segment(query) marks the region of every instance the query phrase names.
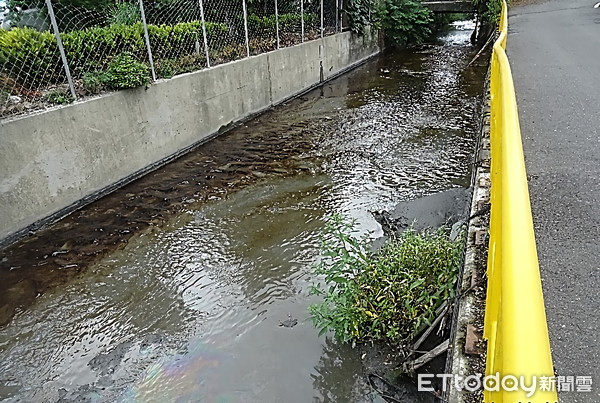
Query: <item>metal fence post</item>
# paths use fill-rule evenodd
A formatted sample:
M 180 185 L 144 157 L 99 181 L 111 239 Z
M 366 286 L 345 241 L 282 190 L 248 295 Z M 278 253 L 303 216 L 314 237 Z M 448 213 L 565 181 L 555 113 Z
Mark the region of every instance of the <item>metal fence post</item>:
M 140 8 L 142 23 L 143 24 L 145 40 L 150 64 L 153 81 L 156 81 L 156 76 L 150 41 L 148 32 L 143 3 L 143 0 L 139 0 L 139 4 Z
M 325 37 L 324 36 L 324 0 L 320 0 L 320 28 L 321 38 Z
M 276 0 L 274 0 L 275 11 L 276 23 L 276 39 L 277 49 L 280 49 L 280 39 L 279 28 L 278 9 L 278 1 Z
M 57 44 L 65 72 L 70 90 L 73 97 L 75 99 L 77 98 L 77 94 L 75 90 L 66 55 L 55 16 L 52 5 L 51 0 L 46 0 L 46 4 L 53 29 L 55 36 L 57 40 Z
M 304 42 L 304 35 L 305 31 L 304 26 L 304 6 L 303 4 L 304 0 L 300 0 L 301 8 L 300 7 L 301 19 L 301 42 Z
M 335 31 L 336 33 L 339 32 L 339 0 L 335 0 Z
M 245 36 L 245 40 L 247 53 L 247 57 L 250 57 L 249 41 L 248 26 L 247 9 L 246 4 L 246 0 L 242 0 L 243 10 L 244 22 Z
M 210 68 L 210 61 L 208 44 L 207 37 L 205 19 L 204 15 L 203 2 L 202 0 L 199 0 L 199 3 L 201 18 L 202 29 L 203 33 L 203 37 L 205 52 L 207 67 Z
M 343 32 L 343 15 L 344 5 L 343 1 L 345 0 L 339 0 L 339 22 L 340 32 Z

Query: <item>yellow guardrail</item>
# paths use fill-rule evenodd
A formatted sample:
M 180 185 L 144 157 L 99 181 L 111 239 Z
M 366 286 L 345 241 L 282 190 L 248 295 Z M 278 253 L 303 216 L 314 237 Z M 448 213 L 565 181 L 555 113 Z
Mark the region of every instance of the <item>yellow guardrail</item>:
M 504 1 L 499 28 L 501 33 L 493 48 L 490 85 L 491 99 L 491 214 L 488 265 L 488 285 L 485 316 L 484 336 L 487 340 L 486 377 L 498 374 L 503 383 L 497 387 L 487 384 L 484 393 L 484 401 L 489 403 L 522 402 L 558 402 L 554 384 L 545 384 L 554 374 L 538 262 L 515 93 L 510 66 L 505 51 L 507 36 L 507 7 Z M 520 382 L 522 376 L 527 389 L 513 385 L 515 378 Z

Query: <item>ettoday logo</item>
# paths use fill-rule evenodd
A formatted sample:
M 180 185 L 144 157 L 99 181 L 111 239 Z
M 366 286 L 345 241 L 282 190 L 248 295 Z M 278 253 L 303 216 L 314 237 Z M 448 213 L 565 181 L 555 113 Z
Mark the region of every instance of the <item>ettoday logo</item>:
M 487 375 L 478 373 L 466 376 L 451 374 L 418 374 L 418 391 L 434 392 L 435 391 L 432 385 L 433 380 L 437 378 L 442 380 L 442 391 L 446 391 L 449 386 L 461 391 L 476 392 L 482 390 L 493 392 L 504 391 L 525 391 L 527 397 L 531 397 L 538 391 L 580 392 L 584 393 L 592 391 L 592 376 L 537 376 L 529 377 L 509 375 L 502 376 L 498 373 Z

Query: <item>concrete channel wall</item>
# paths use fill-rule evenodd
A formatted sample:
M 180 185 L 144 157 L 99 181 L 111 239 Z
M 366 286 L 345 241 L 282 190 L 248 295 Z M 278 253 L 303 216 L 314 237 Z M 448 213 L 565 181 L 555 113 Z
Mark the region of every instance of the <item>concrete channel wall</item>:
M 25 234 L 59 218 L 188 151 L 228 126 L 284 101 L 333 77 L 377 54 L 380 50 L 376 36 L 371 34 L 359 36 L 346 32 L 158 82 L 149 87 L 117 92 L 22 118 L 0 121 L 0 246 L 9 244 Z

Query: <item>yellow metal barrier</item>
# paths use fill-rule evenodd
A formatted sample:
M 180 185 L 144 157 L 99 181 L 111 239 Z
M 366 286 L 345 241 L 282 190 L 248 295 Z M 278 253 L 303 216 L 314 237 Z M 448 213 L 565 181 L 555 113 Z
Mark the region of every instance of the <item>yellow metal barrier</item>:
M 554 375 L 536 248 L 515 93 L 510 66 L 505 51 L 507 35 L 507 7 L 504 1 L 500 25 L 500 35 L 494 46 L 492 58 L 490 87 L 491 95 L 491 207 L 490 238 L 488 264 L 488 286 L 485 317 L 484 337 L 488 340 L 486 366 L 486 375 L 498 375 L 505 383 L 496 388 L 488 384 L 484 393 L 484 401 L 488 403 L 525 402 L 558 402 L 555 390 L 541 383 Z M 511 377 L 522 377 L 529 388 L 536 381 L 534 393 L 519 387 L 513 387 Z

